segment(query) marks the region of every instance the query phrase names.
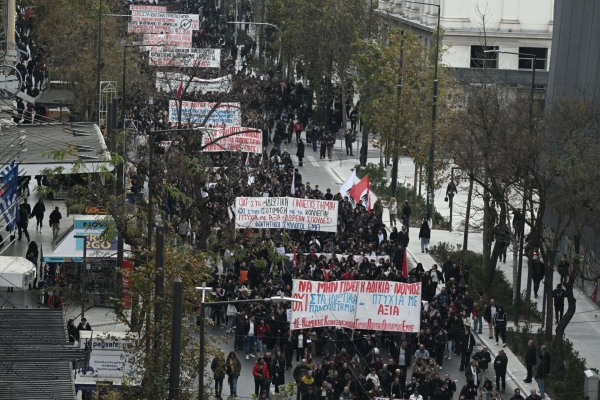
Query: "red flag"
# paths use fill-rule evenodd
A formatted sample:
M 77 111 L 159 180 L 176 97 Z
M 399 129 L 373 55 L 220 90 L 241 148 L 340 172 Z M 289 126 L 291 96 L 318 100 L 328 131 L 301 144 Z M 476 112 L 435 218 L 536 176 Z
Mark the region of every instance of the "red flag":
M 593 294 L 592 294 L 591 298 L 595 304 L 598 300 L 598 283 L 596 282 L 594 286 Z
M 407 278 L 408 276 L 408 271 L 407 254 L 407 250 L 405 247 L 404 251 L 402 263 L 402 274 L 404 278 Z
M 179 88 L 177 90 L 176 94 L 176 98 L 179 100 L 181 100 L 181 98 L 183 91 L 183 82 L 181 82 Z
M 366 208 L 370 212 L 371 207 L 369 199 L 370 187 L 369 176 L 367 175 L 349 190 L 349 194 L 356 203 L 360 202 L 362 200 Z

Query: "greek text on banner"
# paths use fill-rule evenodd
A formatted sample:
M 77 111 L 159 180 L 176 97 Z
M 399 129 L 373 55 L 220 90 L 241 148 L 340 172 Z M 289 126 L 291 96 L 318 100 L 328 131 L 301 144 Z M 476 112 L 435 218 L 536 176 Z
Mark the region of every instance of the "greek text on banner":
M 336 232 L 338 219 L 338 201 L 303 199 L 288 197 L 237 197 L 235 204 L 235 222 L 236 228 L 266 229 L 292 229 L 313 231 Z
M 303 329 L 312 327 L 335 326 L 345 327 L 353 329 L 404 332 L 418 332 L 420 327 L 421 297 L 421 283 L 412 284 L 386 281 L 343 281 L 323 282 L 304 280 L 293 280 L 293 297 L 302 301 L 292 303 L 292 316 L 291 329 Z

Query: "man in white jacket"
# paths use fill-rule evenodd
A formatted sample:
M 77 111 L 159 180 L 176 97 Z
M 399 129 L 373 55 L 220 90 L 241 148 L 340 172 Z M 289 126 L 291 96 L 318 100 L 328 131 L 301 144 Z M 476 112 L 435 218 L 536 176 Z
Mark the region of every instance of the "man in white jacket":
M 411 395 L 409 399 L 412 400 L 423 400 L 423 398 L 419 393 L 418 389 L 415 389 L 414 393 Z
M 367 382 L 370 378 L 371 382 L 372 380 L 373 386 L 380 386 L 380 383 L 379 378 L 374 367 L 372 367 L 370 368 L 370 372 L 366 377 Z

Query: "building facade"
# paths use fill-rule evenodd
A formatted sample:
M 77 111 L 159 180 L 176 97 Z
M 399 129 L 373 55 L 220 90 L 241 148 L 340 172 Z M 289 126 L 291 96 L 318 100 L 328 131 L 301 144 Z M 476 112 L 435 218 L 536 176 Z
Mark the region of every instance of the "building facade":
M 386 26 L 412 30 L 416 34 L 422 37 L 426 45 L 431 46 L 431 36 L 437 25 L 438 9 L 440 13 L 440 24 L 444 30 L 443 44 L 449 46 L 449 51 L 444 55 L 443 63 L 454 68 L 489 68 L 528 71 L 532 70 L 533 58 L 511 54 L 483 53 L 487 50 L 498 50 L 507 52 L 536 54 L 536 70 L 547 71 L 551 54 L 553 27 L 554 0 L 421 0 L 422 4 L 411 3 L 400 0 L 379 0 L 377 11 Z

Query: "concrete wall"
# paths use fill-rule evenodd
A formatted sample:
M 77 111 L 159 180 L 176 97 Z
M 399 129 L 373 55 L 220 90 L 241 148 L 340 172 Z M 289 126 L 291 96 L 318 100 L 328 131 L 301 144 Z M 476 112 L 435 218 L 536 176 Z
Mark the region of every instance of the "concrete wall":
M 596 0 L 556 0 L 555 9 L 556 18 L 553 39 L 548 97 L 549 102 L 558 97 L 600 98 L 600 2 Z

